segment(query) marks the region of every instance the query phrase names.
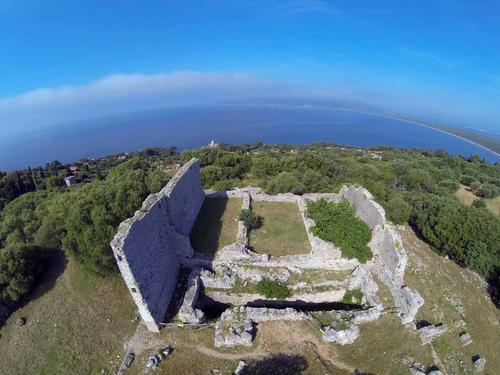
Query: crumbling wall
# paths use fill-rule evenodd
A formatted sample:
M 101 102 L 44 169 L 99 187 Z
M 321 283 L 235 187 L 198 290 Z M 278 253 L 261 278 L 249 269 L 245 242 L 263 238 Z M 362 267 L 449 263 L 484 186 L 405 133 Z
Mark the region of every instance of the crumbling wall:
M 411 289 L 404 284 L 404 275 L 408 259 L 406 252 L 403 247 L 401 239 L 395 228 L 391 224 L 387 222 L 384 209 L 378 203 L 374 201 L 373 196 L 365 189 L 361 187 L 349 187 L 345 186 L 340 191 L 340 195 L 356 206 L 356 215 L 370 226 L 372 230 L 372 238 L 369 245 L 374 255 L 373 264 L 374 270 L 381 281 L 387 285 L 394 299 L 394 303 L 404 324 L 409 323 L 414 320 L 416 314 L 424 302 L 418 291 Z
M 199 163 L 195 158 L 184 165 L 165 187 L 157 194 L 150 195 L 145 201 L 141 209 L 137 211 L 133 217 L 124 221 L 119 227 L 118 232 L 111 243 L 112 248 L 120 270 L 142 318 L 150 331 L 158 331 L 160 323 L 164 320 L 169 304 L 174 292 L 180 265 L 180 258 L 194 254 L 189 241 L 189 234 L 204 200 L 205 195 L 201 183 Z
M 359 218 L 369 225 L 372 230 L 378 225 L 383 225 L 386 221 L 384 209 L 373 199 L 373 197 L 369 191 L 361 187 L 348 186 L 343 186 L 340 192 L 340 195 L 356 206 L 356 213 Z

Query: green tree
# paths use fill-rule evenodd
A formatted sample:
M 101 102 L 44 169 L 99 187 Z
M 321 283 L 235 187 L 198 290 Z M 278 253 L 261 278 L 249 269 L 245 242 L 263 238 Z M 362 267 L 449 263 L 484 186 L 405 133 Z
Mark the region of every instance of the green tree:
M 412 208 L 404 199 L 401 195 L 395 195 L 386 203 L 386 211 L 391 221 L 397 224 L 405 223 L 409 221 L 412 209 Z
M 296 194 L 302 194 L 304 190 L 302 184 L 300 184 L 295 176 L 288 172 L 281 172 L 275 177 L 270 180 L 267 185 L 266 191 L 270 194 L 286 193 L 289 192 Z

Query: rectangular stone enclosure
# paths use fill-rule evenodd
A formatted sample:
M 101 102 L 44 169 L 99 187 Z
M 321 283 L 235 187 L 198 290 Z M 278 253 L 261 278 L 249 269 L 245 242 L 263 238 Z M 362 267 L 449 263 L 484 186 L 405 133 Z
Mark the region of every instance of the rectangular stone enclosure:
M 117 234 L 111 244 L 118 266 L 128 288 L 138 308 L 139 314 L 150 331 L 159 331 L 159 326 L 164 319 L 175 289 L 181 258 L 192 255 L 193 251 L 191 247 L 189 235 L 205 198 L 200 176 L 200 165 L 198 160 L 193 159 L 184 165 L 163 189 L 159 193 L 150 195 L 133 217 L 120 224 Z

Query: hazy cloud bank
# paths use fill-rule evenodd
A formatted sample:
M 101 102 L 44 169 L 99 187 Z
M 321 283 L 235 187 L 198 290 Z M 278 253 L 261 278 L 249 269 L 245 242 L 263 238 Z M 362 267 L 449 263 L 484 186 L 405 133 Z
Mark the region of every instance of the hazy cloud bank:
M 140 74 L 119 74 L 109 76 L 82 86 L 70 86 L 37 89 L 18 96 L 0 99 L 0 135 L 14 134 L 59 123 L 119 113 L 166 107 L 176 105 L 207 104 L 219 101 L 247 96 L 270 95 L 280 95 L 295 90 L 285 83 L 245 74 L 217 73 L 206 73 L 190 71 L 181 71 L 171 73 L 150 75 Z

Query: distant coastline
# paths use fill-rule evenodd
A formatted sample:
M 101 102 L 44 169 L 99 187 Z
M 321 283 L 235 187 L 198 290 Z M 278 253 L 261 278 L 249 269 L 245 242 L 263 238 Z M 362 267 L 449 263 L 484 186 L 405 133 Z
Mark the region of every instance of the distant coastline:
M 411 120 L 397 115 L 393 115 L 376 112 L 356 110 L 352 109 L 339 108 L 335 108 L 336 110 L 340 110 L 358 113 L 362 113 L 376 116 L 380 117 L 387 118 L 409 123 L 431 129 L 438 131 L 442 133 L 447 134 L 462 140 L 479 147 L 494 154 L 495 156 L 500 157 L 500 153 L 495 150 L 465 136 L 459 135 L 448 130 L 442 129 L 439 124 L 434 125 L 425 123 L 417 120 Z M 467 131 L 462 130 L 462 132 L 467 133 Z

